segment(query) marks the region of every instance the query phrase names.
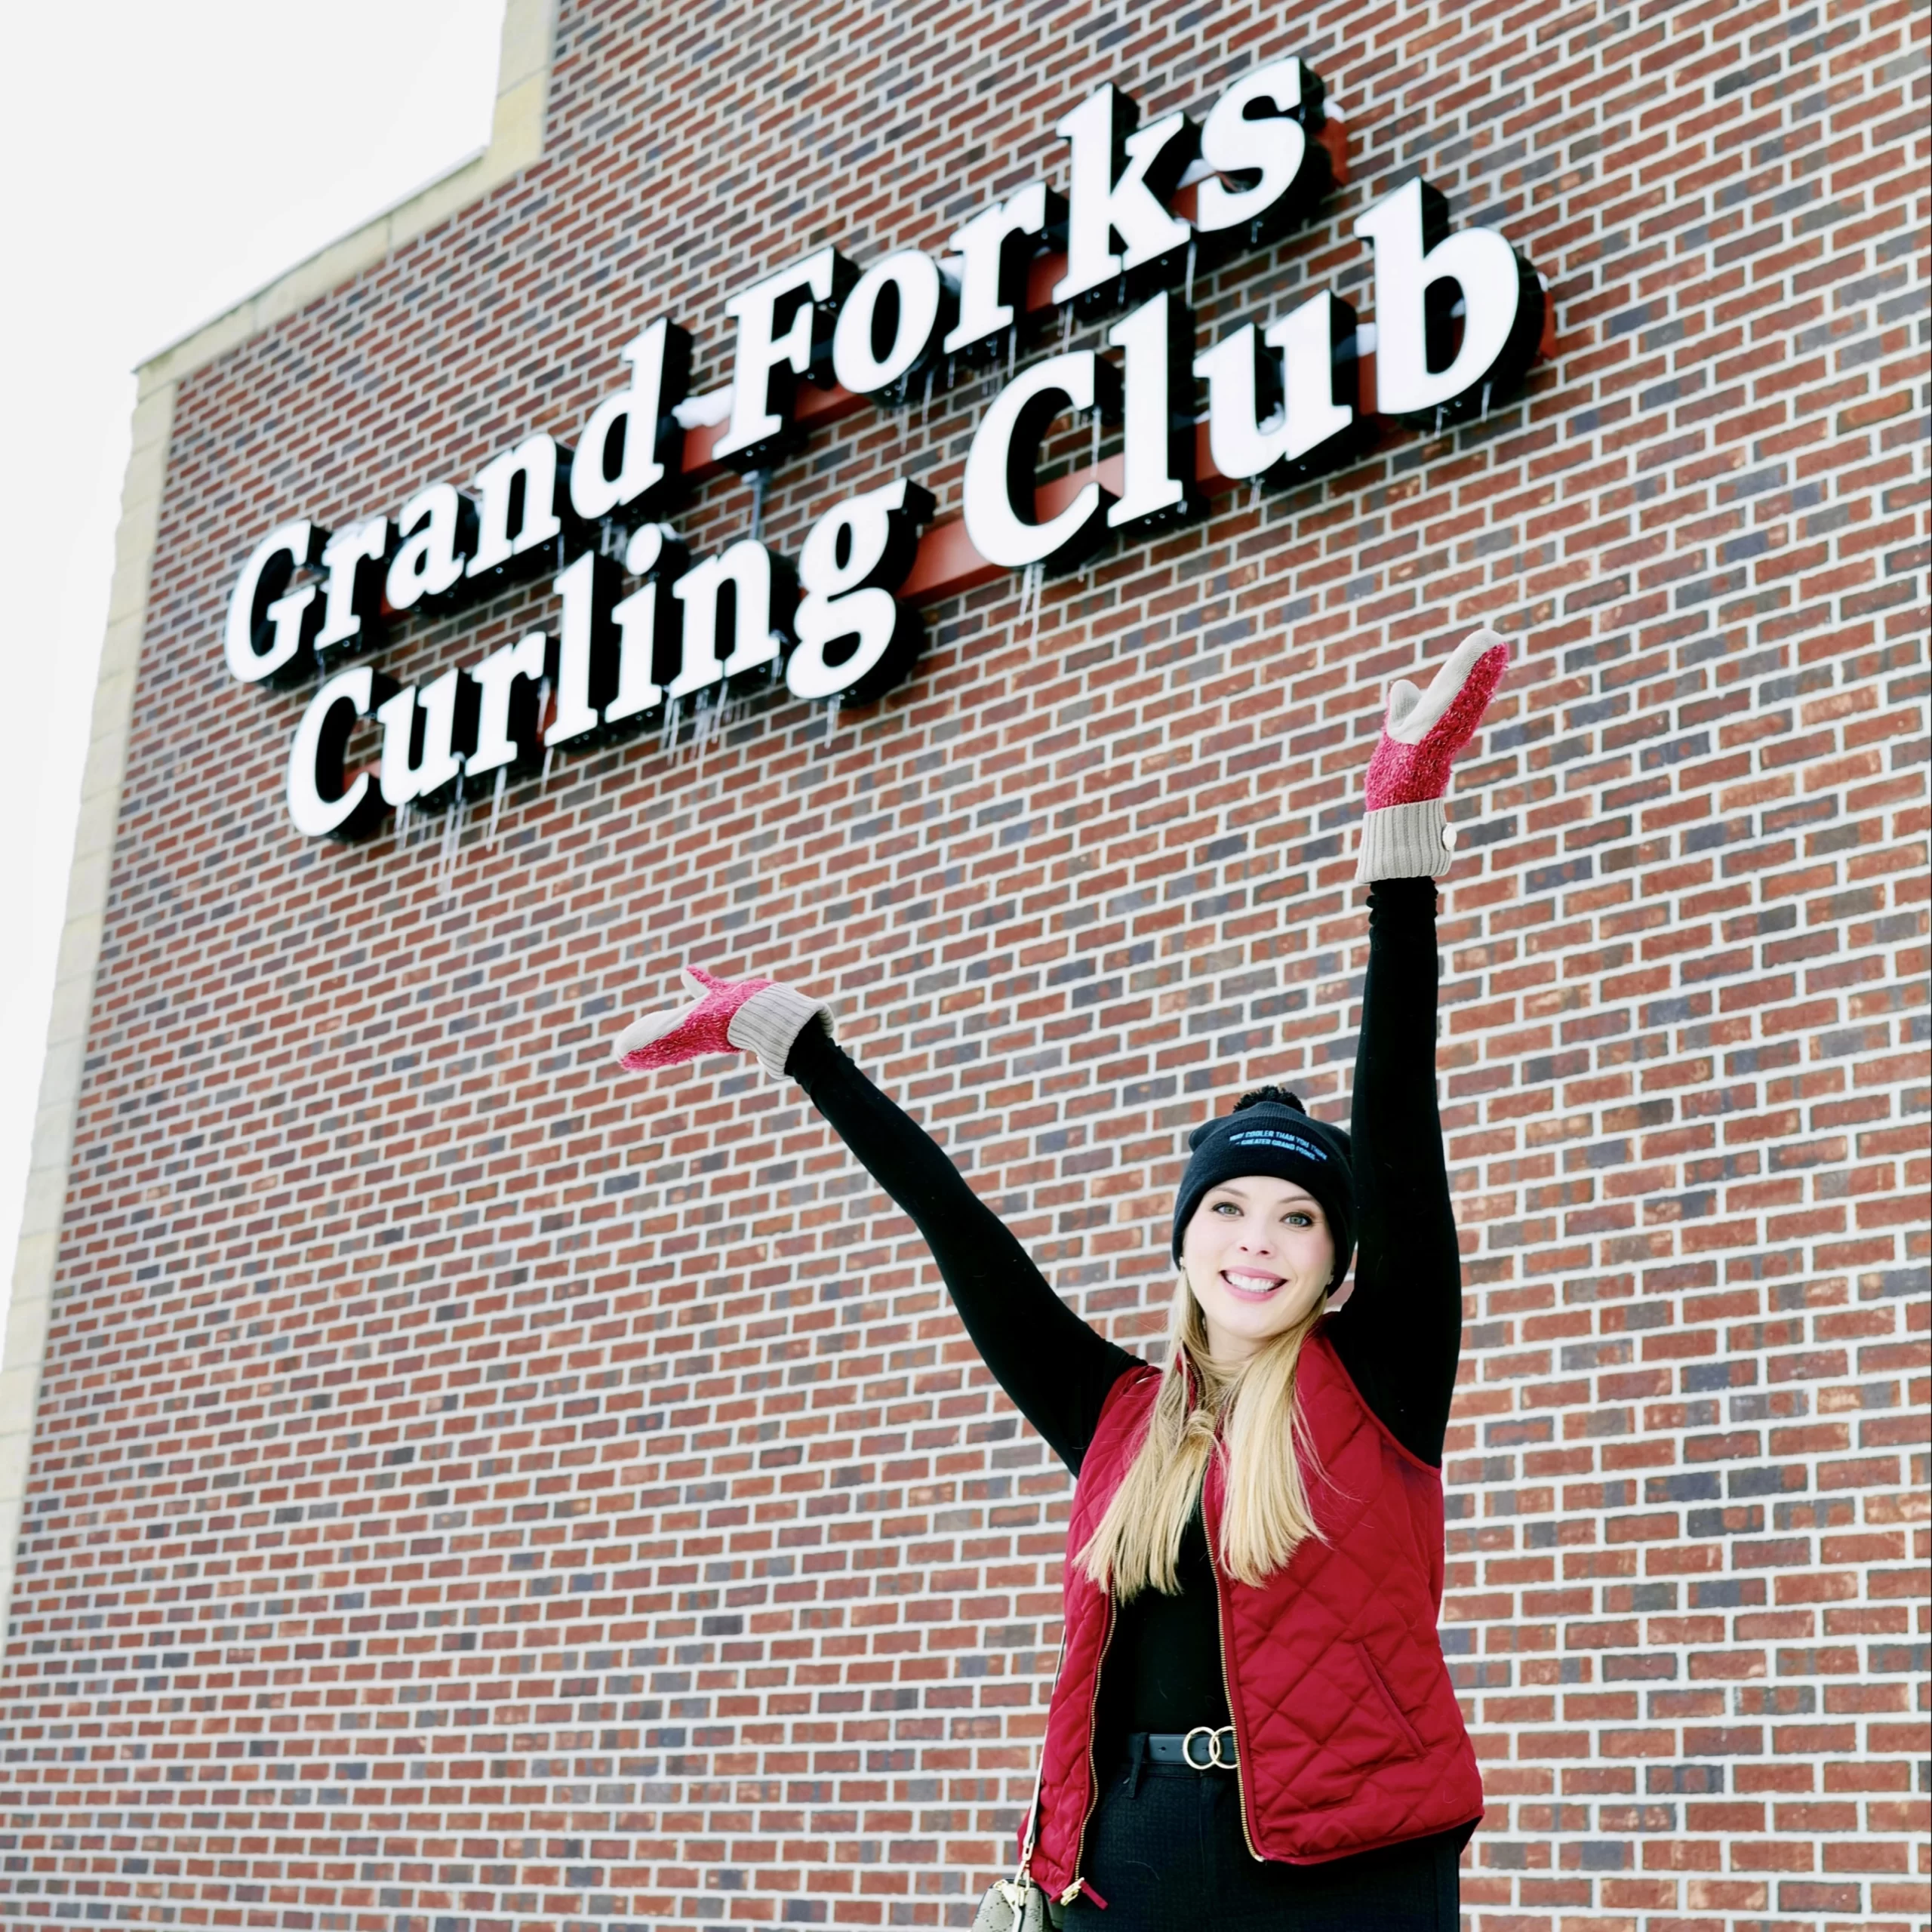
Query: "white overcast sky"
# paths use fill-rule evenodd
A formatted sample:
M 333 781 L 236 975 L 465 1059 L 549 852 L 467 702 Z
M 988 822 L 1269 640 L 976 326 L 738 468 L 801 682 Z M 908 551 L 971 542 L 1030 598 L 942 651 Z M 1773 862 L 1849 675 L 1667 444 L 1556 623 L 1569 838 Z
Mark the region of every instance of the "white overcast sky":
M 0 652 L 12 751 L 0 764 L 0 899 L 8 925 L 0 959 L 0 1287 L 11 1283 L 92 696 L 105 617 L 137 362 L 485 144 L 489 132 L 503 0 L 334 0 L 325 11 L 281 0 L 92 0 L 83 5 L 23 5 L 7 11 L 8 97 L 0 129 Z M 114 1042 L 138 1068 L 140 1041 Z

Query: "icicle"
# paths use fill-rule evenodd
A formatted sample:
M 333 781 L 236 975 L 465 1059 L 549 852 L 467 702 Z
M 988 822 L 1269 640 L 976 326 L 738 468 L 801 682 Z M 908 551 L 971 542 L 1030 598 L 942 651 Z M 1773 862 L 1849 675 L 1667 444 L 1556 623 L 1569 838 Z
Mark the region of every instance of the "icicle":
M 1101 438 L 1101 411 L 1097 401 L 1091 411 L 1091 461 L 1092 466 L 1097 467 L 1100 461 Z
M 1192 299 L 1192 284 L 1195 273 L 1196 255 L 1196 242 L 1191 238 L 1186 251 L 1183 302 L 1191 307 Z
M 448 898 L 460 848 L 466 795 L 459 783 L 453 801 L 446 814 L 439 856 L 437 895 L 439 900 Z
M 752 494 L 751 535 L 752 540 L 761 540 L 764 502 L 768 472 L 762 468 L 750 472 L 749 480 Z
M 660 732 L 659 752 L 675 761 L 678 734 L 681 721 L 682 699 L 673 697 L 666 700 Z
M 1069 345 L 1072 319 L 1072 308 L 1069 305 L 1063 309 L 1063 324 L 1060 348 L 1063 353 Z
M 828 756 L 832 753 L 833 737 L 838 729 L 841 709 L 841 693 L 833 692 L 825 707 L 825 734 L 820 755 Z
M 1026 620 L 1030 611 L 1036 611 L 1043 574 L 1043 565 L 1037 561 L 1026 565 L 1023 570 L 1019 606 L 1015 619 L 1015 631 Z
M 537 715 L 540 732 L 546 730 L 546 714 L 549 704 L 551 687 L 547 675 L 540 682 Z M 555 746 L 546 741 L 545 754 L 540 780 L 540 785 L 547 785 L 555 755 Z
M 494 788 L 491 806 L 486 837 L 493 844 L 498 840 L 500 820 L 507 784 L 508 766 L 498 768 Z
M 725 689 L 721 685 L 709 688 L 699 694 L 694 717 L 691 747 L 701 772 L 712 739 L 716 736 L 725 699 Z
M 1486 380 L 1482 387 L 1479 416 L 1486 417 L 1488 412 L 1492 386 L 1491 381 Z
M 1014 375 L 1016 366 L 1018 327 L 1017 321 L 1009 329 L 1008 380 L 1011 380 Z
M 395 835 L 397 850 L 400 852 L 408 850 L 411 826 L 412 810 L 411 801 L 406 801 L 396 808 L 395 817 Z
M 1443 406 L 1438 405 L 1435 411 L 1434 433 L 1438 436 L 1442 430 L 1444 412 Z
M 1027 595 L 1027 588 L 1023 587 L 1023 612 L 1029 611 L 1031 620 L 1028 640 L 1029 646 L 1036 637 L 1044 589 L 1044 562 L 1036 561 L 1027 566 L 1023 585 L 1030 588 L 1030 598 Z

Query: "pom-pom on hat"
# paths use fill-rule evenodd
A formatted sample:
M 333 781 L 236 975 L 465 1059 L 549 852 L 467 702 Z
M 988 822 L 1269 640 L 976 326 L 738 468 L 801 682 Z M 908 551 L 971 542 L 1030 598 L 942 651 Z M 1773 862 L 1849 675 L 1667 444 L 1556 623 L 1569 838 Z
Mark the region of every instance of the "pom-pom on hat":
M 1250 1176 L 1269 1176 L 1299 1185 L 1321 1205 L 1334 1236 L 1337 1263 L 1329 1286 L 1331 1291 L 1346 1274 L 1354 1248 L 1354 1195 L 1350 1139 L 1346 1130 L 1309 1115 L 1298 1097 L 1279 1088 L 1266 1087 L 1241 1097 L 1232 1112 L 1197 1128 L 1189 1137 L 1192 1154 L 1176 1198 L 1171 1248 L 1178 1266 L 1186 1229 L 1205 1194 L 1223 1183 Z

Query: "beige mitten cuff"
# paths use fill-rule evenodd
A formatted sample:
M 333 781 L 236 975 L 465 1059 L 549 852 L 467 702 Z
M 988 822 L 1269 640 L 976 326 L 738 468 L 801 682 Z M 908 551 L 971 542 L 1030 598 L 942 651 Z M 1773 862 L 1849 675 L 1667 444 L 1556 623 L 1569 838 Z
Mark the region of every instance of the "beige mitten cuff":
M 731 1046 L 754 1053 L 765 1072 L 775 1078 L 783 1078 L 789 1051 L 804 1026 L 817 1018 L 830 1030 L 832 1008 L 784 984 L 774 983 L 761 989 L 740 1007 L 730 1021 L 727 1035 Z
M 1412 877 L 1442 878 L 1450 871 L 1455 835 L 1447 820 L 1444 800 L 1438 798 L 1393 805 L 1366 812 L 1362 822 L 1356 878 L 1358 883 Z

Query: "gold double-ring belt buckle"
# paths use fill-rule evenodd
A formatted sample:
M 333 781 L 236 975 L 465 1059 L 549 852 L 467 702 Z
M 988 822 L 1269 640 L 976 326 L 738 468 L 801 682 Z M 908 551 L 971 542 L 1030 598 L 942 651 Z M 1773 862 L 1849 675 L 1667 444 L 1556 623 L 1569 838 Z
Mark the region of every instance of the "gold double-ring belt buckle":
M 1232 1726 L 1219 1727 L 1198 1726 L 1189 1730 L 1183 1739 L 1183 1758 L 1189 1767 L 1201 1773 L 1211 1769 L 1233 1768 L 1236 1762 L 1235 1734 Z M 1194 1740 L 1202 1737 L 1208 1739 L 1206 1762 L 1195 1761 Z M 1222 1740 L 1226 1737 L 1228 1746 L 1224 1756 Z

